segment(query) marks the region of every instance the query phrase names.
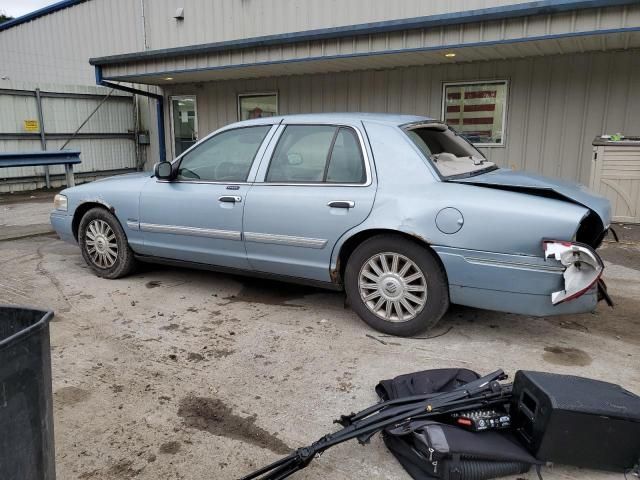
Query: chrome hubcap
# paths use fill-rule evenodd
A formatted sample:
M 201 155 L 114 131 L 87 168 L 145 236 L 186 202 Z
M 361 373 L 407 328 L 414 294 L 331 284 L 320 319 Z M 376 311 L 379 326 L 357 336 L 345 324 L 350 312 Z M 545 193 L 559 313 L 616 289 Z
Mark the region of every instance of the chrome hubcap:
M 85 248 L 95 265 L 101 268 L 110 268 L 115 264 L 118 254 L 118 247 L 115 234 L 109 225 L 103 220 L 96 219 L 89 223 L 86 230 Z
M 371 312 L 384 320 L 392 322 L 405 322 L 413 319 L 420 313 L 426 303 L 427 295 L 427 286 L 425 276 L 416 264 L 405 256 L 391 252 L 383 252 L 375 255 L 365 262 L 359 273 L 359 289 L 362 300 Z

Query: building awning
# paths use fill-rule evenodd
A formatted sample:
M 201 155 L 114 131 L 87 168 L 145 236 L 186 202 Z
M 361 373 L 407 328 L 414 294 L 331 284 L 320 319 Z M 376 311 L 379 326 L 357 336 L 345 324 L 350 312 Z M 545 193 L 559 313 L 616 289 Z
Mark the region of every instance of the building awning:
M 449 14 L 270 36 L 96 58 L 89 60 L 97 69 L 99 79 L 156 85 L 289 75 L 390 68 L 416 65 L 494 60 L 595 51 L 620 50 L 640 48 L 640 5 L 634 1 L 584 1 L 568 0 L 563 2 L 537 2 Z

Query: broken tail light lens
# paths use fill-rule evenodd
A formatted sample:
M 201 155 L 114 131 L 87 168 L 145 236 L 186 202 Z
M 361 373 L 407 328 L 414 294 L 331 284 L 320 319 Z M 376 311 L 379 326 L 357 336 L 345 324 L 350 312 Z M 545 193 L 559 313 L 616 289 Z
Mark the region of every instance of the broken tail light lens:
M 590 247 L 584 244 L 566 241 L 548 240 L 544 240 L 543 243 L 545 258 L 553 258 L 559 261 L 565 268 L 563 275 L 566 289 L 551 293 L 551 298 L 554 305 L 574 299 L 581 296 L 597 283 L 603 272 L 604 268 L 602 261 L 595 251 Z

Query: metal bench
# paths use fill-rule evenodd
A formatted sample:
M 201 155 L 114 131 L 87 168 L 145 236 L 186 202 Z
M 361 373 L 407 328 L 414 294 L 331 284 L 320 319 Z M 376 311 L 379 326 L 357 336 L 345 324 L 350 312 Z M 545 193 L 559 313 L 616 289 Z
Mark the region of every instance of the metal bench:
M 75 186 L 73 170 L 73 165 L 81 163 L 79 151 L 63 150 L 58 151 L 19 152 L 7 153 L 0 153 L 0 168 L 38 166 L 65 165 L 66 184 L 69 187 Z

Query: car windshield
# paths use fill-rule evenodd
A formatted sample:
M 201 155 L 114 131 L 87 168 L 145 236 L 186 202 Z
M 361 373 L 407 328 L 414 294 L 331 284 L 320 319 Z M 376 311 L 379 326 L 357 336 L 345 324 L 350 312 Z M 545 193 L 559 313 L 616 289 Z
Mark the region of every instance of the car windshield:
M 465 139 L 442 123 L 431 123 L 407 127 L 406 132 L 409 137 L 425 156 L 433 162 L 442 177 L 470 176 L 485 172 L 490 169 L 496 168 L 494 163 L 487 161 L 480 151 Z

